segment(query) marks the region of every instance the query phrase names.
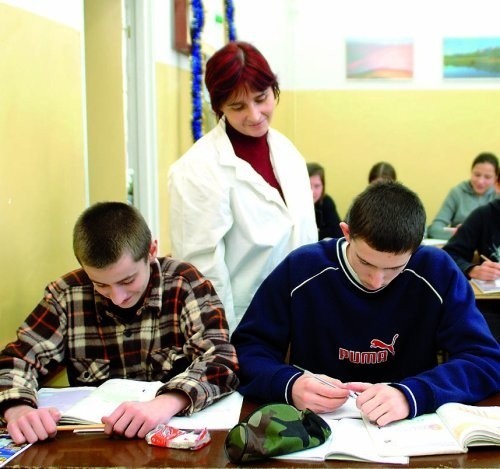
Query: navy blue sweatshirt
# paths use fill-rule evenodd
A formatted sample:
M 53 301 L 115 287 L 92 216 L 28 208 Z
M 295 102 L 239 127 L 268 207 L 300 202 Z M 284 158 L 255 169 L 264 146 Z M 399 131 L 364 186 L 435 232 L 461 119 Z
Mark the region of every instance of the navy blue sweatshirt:
M 340 238 L 307 245 L 293 251 L 270 275 L 262 284 L 232 337 L 240 363 L 240 393 L 258 400 L 269 402 L 290 402 L 292 385 L 300 375 L 291 365 L 296 364 L 313 372 L 330 376 L 344 381 L 385 382 L 401 389 L 410 404 L 410 417 L 434 411 L 447 401 L 474 403 L 500 390 L 500 348 L 475 305 L 474 294 L 466 278 L 447 253 L 435 247 L 420 247 L 413 255 L 403 271 L 385 287 L 376 291 L 366 290 L 349 272 L 341 248 L 346 239 Z M 448 353 L 448 361 L 438 365 L 436 356 L 441 349 Z M 284 362 L 290 346 L 290 365 Z

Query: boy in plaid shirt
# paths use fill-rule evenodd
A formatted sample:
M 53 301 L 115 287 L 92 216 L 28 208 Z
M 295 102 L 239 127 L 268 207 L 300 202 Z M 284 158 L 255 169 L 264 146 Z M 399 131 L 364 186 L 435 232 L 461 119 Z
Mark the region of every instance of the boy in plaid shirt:
M 73 240 L 74 253 L 82 267 L 63 276 L 46 287 L 44 296 L 17 332 L 17 340 L 7 345 L 0 355 L 0 412 L 7 424 L 7 429 L 16 443 L 44 440 L 55 436 L 60 413 L 54 408 L 37 409 L 37 391 L 39 379 L 61 364 L 66 366 L 70 386 L 98 385 L 110 378 L 125 378 L 148 381 L 158 380 L 165 383 L 151 402 L 124 402 L 110 415 L 103 418 L 106 433 L 142 438 L 159 423 L 167 423 L 172 416 L 199 411 L 235 389 L 238 384 L 236 373 L 238 366 L 234 348 L 229 342 L 229 333 L 223 307 L 212 286 L 194 266 L 167 257 L 157 258 L 157 246 L 143 217 L 135 207 L 119 202 L 104 202 L 93 205 L 81 214 L 74 227 Z

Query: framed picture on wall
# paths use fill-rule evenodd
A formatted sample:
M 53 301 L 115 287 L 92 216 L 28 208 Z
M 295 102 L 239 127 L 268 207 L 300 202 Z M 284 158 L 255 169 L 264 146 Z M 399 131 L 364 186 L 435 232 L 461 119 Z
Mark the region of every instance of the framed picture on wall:
M 408 38 L 347 38 L 345 45 L 346 69 L 346 79 L 413 79 L 413 40 Z
M 216 50 L 222 47 L 225 43 L 224 4 L 223 0 L 212 0 L 203 4 L 203 29 L 201 35 L 201 42 L 203 53 L 208 56 L 212 55 Z M 174 5 L 174 49 L 184 54 L 189 55 L 191 51 L 191 35 L 190 31 L 192 18 L 191 2 L 188 0 L 175 0 Z
M 190 25 L 191 19 L 190 17 L 189 0 L 174 0 L 174 49 L 184 54 L 189 55 L 191 50 Z
M 482 37 L 469 38 L 452 37 L 443 39 L 443 78 L 500 78 L 500 37 Z

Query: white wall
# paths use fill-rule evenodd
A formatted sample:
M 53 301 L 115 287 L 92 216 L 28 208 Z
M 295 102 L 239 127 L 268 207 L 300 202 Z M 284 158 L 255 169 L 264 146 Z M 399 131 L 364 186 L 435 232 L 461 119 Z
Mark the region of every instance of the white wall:
M 500 80 L 443 80 L 441 68 L 442 60 L 442 41 L 444 37 L 500 37 L 500 1 L 496 0 L 251 0 L 234 0 L 237 38 L 251 42 L 262 51 L 279 77 L 281 89 L 333 89 L 374 88 L 423 89 L 500 88 Z M 381 80 L 345 80 L 345 39 L 353 37 L 379 38 L 396 37 L 412 38 L 414 42 L 414 79 L 409 81 Z
M 14 7 L 28 11 L 35 14 L 55 21 L 81 31 L 83 30 L 83 0 L 0 0 L 0 2 Z

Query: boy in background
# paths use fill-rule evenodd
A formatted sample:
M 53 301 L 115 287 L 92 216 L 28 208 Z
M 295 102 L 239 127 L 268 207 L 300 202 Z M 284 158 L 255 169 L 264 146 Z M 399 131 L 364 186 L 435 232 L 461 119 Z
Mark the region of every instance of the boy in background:
M 443 248 L 455 261 L 460 269 L 468 279 L 475 279 L 489 281 L 500 279 L 500 197 L 487 204 L 483 205 L 472 211 L 454 235 Z M 493 299 L 482 299 L 477 305 L 485 317 L 496 339 L 500 342 L 500 301 Z

